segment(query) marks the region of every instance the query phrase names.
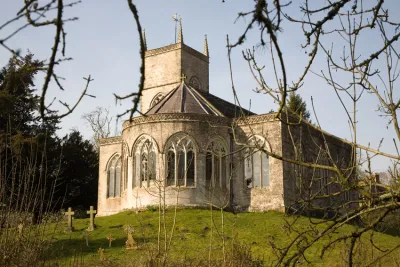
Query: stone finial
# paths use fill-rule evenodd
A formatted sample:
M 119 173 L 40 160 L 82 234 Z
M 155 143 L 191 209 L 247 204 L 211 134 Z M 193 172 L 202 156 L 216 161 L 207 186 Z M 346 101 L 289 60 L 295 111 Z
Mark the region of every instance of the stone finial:
M 184 43 L 183 38 L 182 22 L 182 18 L 180 18 L 179 21 L 180 25 L 179 26 L 178 36 L 177 43 Z
M 146 35 L 145 29 L 143 29 L 143 33 L 142 34 L 144 46 L 145 50 L 147 50 L 147 46 Z
M 209 56 L 209 50 L 208 46 L 207 35 L 205 35 L 204 46 L 204 53 L 203 51 L 204 55 L 206 55 L 208 58 Z

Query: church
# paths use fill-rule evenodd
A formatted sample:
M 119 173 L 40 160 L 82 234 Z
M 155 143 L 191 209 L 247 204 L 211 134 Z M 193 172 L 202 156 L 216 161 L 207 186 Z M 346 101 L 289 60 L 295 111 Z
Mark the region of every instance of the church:
M 209 53 L 207 37 L 204 42 L 204 52 L 199 52 L 184 43 L 181 24 L 175 44 L 145 51 L 145 75 L 144 88 L 140 101 L 140 115 L 124 122 L 121 136 L 100 139 L 98 198 L 98 216 L 112 215 L 126 209 L 140 209 L 157 205 L 197 207 L 201 206 L 230 207 L 249 211 L 286 210 L 300 194 L 302 185 L 301 177 L 307 172 L 320 177 L 312 187 L 327 192 L 337 189 L 329 181 L 330 171 L 299 167 L 293 163 L 269 156 L 265 151 L 290 159 L 297 159 L 300 151 L 303 160 L 314 162 L 323 160 L 320 152 L 324 142 L 329 144 L 330 157 L 335 159 L 337 164 L 346 165 L 352 148 L 332 135 L 323 135 L 306 123 L 290 126 L 274 113 L 256 114 L 213 95 L 209 83 Z

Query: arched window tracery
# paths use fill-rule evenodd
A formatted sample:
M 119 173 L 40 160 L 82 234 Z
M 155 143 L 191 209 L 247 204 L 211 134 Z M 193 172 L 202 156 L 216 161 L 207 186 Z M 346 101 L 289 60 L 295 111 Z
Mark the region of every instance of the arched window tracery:
M 166 148 L 166 186 L 182 186 L 191 187 L 195 186 L 196 180 L 195 169 L 196 171 L 196 157 L 197 151 L 193 141 L 187 134 L 180 133 L 171 137 L 167 143 Z
M 226 147 L 221 140 L 215 139 L 208 144 L 206 151 L 206 175 L 205 179 L 206 183 L 206 188 L 214 187 L 225 188 L 227 187 L 227 177 L 226 173 L 227 165 L 227 151 Z
M 110 162 L 108 166 L 107 173 L 107 198 L 121 197 L 121 158 L 119 155 L 115 155 Z
M 148 187 L 153 185 L 155 181 L 156 177 L 156 153 L 155 149 L 154 144 L 150 139 L 146 139 L 140 149 L 140 182 L 142 187 Z
M 263 150 L 267 150 L 267 145 L 265 139 L 259 136 L 254 136 L 250 138 L 249 143 L 250 147 L 246 148 L 245 153 L 244 163 L 244 167 L 245 181 L 248 188 L 262 187 L 266 187 L 270 185 L 269 166 L 269 158 L 267 154 Z
M 157 104 L 163 99 L 164 95 L 163 93 L 158 93 L 152 100 L 150 106 L 150 108 L 156 105 Z

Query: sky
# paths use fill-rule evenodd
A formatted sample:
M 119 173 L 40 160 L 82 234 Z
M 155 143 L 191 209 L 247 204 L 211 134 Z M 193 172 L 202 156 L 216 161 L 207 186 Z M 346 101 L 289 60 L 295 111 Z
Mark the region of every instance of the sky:
M 75 127 L 88 139 L 92 134 L 89 126 L 85 124 L 82 115 L 93 110 L 98 106 L 109 108 L 114 117 L 132 106 L 129 100 L 117 104 L 113 94 L 125 95 L 138 90 L 140 61 L 138 35 L 134 19 L 125 0 L 83 0 L 81 4 L 65 10 L 65 17 L 79 17 L 77 21 L 68 22 L 65 27 L 67 34 L 66 56 L 74 59 L 56 67 L 58 74 L 66 79 L 62 83 L 66 91 L 61 91 L 52 83 L 45 103 L 50 103 L 55 96 L 57 99 L 53 107 L 59 108 L 61 112 L 66 111 L 56 103 L 60 100 L 73 105 L 86 85 L 83 77 L 90 75 L 94 79 L 87 92 L 97 98 L 85 97 L 72 114 L 63 119 L 58 133 L 61 137 Z M 146 31 L 148 50 L 168 45 L 174 42 L 175 34 L 175 24 L 171 16 L 177 14 L 182 17 L 184 43 L 201 52 L 203 51 L 204 34 L 207 34 L 210 54 L 210 93 L 233 102 L 226 43 L 227 35 L 233 43 L 243 32 L 249 19 L 237 19 L 238 13 L 252 10 L 254 2 L 250 0 L 225 0 L 198 0 L 156 0 L 148 1 L 136 1 L 142 26 Z M 308 109 L 312 110 L 311 97 L 312 97 L 316 114 L 323 129 L 337 136 L 350 140 L 351 136 L 347 117 L 333 89 L 322 79 L 315 74 L 309 73 L 298 92 L 306 102 Z M 232 63 L 235 87 L 242 106 L 260 114 L 278 109 L 270 97 L 255 92 L 257 85 L 242 54 L 243 49 L 252 48 L 259 43 L 259 30 L 253 29 L 247 38 L 245 44 L 232 51 Z M 394 132 L 391 126 L 387 127 L 388 120 L 381 117 L 377 111 L 378 103 L 374 96 L 364 93 L 358 107 L 358 139 L 361 144 L 377 148 L 383 137 L 381 150 L 388 153 L 395 153 L 393 142 Z M 304 69 L 310 49 L 301 48 L 305 41 L 301 28 L 284 23 L 278 37 L 283 53 L 289 81 L 296 81 Z M 6 42 L 10 47 L 21 50 L 22 54 L 30 50 L 38 59 L 49 59 L 53 43 L 55 28 L 51 26 L 43 28 L 27 28 Z M 22 5 L 23 0 L 1 0 L 0 17 L 0 25 L 14 17 Z M 264 66 L 263 72 L 268 81 L 274 79 L 268 46 L 264 48 L 256 48 L 256 55 Z M 366 35 L 362 40 L 360 55 L 365 56 L 381 43 L 380 37 Z M 373 162 L 373 171 L 385 171 L 390 161 L 381 157 L 376 157 Z M 311 69 L 316 74 L 326 69 L 326 59 L 322 55 L 316 59 Z M 0 31 L 0 39 L 2 39 L 25 22 L 21 19 Z M 302 18 L 297 9 L 302 1 L 295 0 L 284 12 Z M 400 1 L 385 1 L 390 14 L 396 17 L 396 12 L 400 7 Z M 8 51 L 0 46 L 0 67 L 5 66 L 10 56 Z M 332 43 L 337 52 L 343 44 L 340 39 L 325 37 L 326 44 Z M 36 87 L 40 90 L 44 75 L 39 73 L 35 81 Z M 348 77 L 334 73 L 339 81 L 346 81 Z M 121 122 L 113 124 L 114 131 L 120 128 Z M 311 119 L 315 122 L 316 118 L 313 114 Z

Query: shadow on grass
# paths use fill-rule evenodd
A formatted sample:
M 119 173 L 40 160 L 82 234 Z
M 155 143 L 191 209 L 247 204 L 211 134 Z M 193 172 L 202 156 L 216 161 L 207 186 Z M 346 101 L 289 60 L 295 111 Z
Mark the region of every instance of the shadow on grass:
M 147 243 L 155 242 L 156 240 L 139 238 L 135 238 L 139 248 L 136 250 L 127 250 L 125 247 L 126 238 L 116 238 L 112 242 L 112 246 L 109 248 L 109 241 L 105 238 L 93 239 L 89 239 L 89 248 L 86 244 L 86 240 L 83 238 L 72 237 L 68 239 L 53 240 L 43 253 L 42 257 L 42 261 L 49 262 L 55 262 L 67 260 L 71 262 L 79 262 L 82 260 L 99 260 L 100 256 L 98 253 L 99 248 L 103 248 L 107 258 L 117 258 L 123 254 L 135 254 L 135 251 L 139 251 L 145 249 Z

